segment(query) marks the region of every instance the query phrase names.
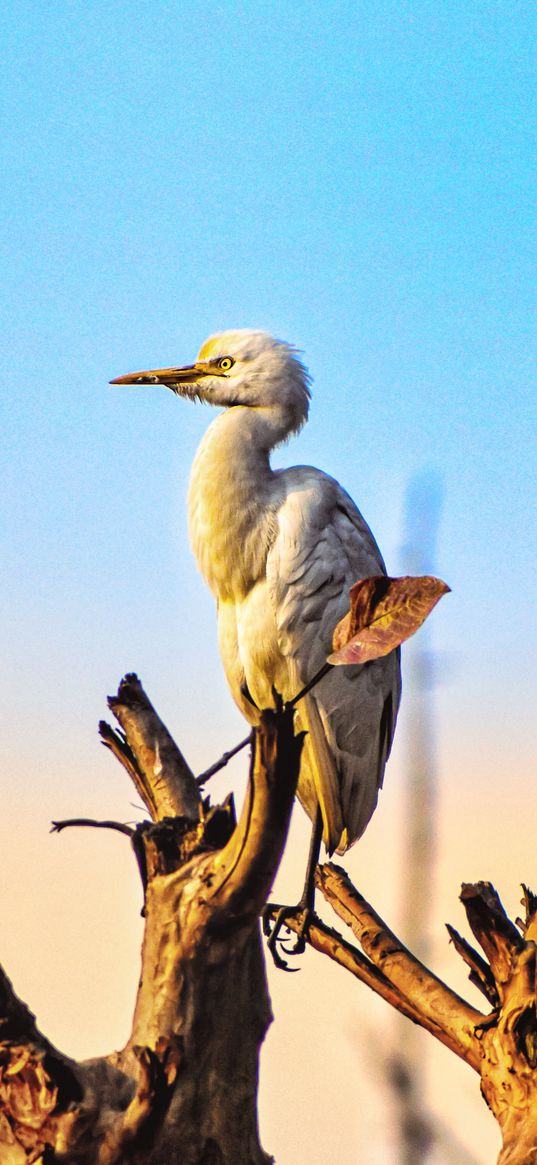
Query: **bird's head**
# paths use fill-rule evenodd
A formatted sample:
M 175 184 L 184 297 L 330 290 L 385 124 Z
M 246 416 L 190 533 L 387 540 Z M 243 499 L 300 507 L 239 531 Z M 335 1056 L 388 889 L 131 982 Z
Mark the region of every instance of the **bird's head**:
M 111 384 L 163 384 L 178 395 L 223 407 L 245 407 L 251 409 L 271 410 L 285 419 L 287 432 L 293 432 L 300 428 L 307 418 L 310 394 L 309 389 L 310 377 L 293 347 L 261 331 L 238 330 L 219 333 L 209 337 L 202 346 L 193 364 L 132 373 L 112 380 Z

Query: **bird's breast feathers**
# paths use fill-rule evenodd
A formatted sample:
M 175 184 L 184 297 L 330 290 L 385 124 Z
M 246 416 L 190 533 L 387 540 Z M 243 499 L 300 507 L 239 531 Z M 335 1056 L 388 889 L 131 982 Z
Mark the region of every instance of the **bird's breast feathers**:
M 227 679 L 236 702 L 250 723 L 256 723 L 261 709 L 274 705 L 274 689 L 287 701 L 322 667 L 330 650 L 333 629 L 348 607 L 348 591 L 357 579 L 384 571 L 383 561 L 373 536 L 350 498 L 331 477 L 304 466 L 265 475 L 255 490 L 247 450 L 243 449 L 240 463 L 215 471 L 204 452 L 197 460 L 191 481 L 190 516 L 192 539 L 198 563 L 218 601 L 219 644 Z M 398 659 L 390 657 L 359 668 L 333 670 L 297 708 L 297 726 L 307 731 L 297 795 L 312 818 L 318 802 L 322 808 L 325 845 L 344 851 L 363 831 L 373 811 L 381 783 L 399 699 Z
M 218 627 L 220 652 L 229 685 L 235 700 L 250 722 L 256 723 L 259 709 L 274 706 L 274 688 L 287 700 L 295 694 L 291 689 L 287 662 L 280 649 L 278 631 L 266 581 L 262 580 L 240 599 L 220 600 L 218 606 Z

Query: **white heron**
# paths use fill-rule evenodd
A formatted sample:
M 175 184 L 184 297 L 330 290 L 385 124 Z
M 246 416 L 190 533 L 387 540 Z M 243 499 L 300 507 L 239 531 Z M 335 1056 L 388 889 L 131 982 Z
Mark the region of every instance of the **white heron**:
M 232 696 L 247 720 L 255 726 L 261 709 L 274 706 L 274 690 L 289 701 L 322 666 L 331 649 L 332 631 L 348 607 L 348 591 L 356 579 L 385 572 L 383 559 L 370 530 L 351 498 L 331 476 L 307 466 L 273 470 L 270 452 L 302 427 L 308 416 L 311 380 L 294 347 L 261 331 L 239 330 L 212 335 L 203 345 L 194 364 L 129 374 L 111 382 L 115 384 L 163 384 L 181 396 L 221 407 L 224 411 L 212 422 L 199 447 L 192 467 L 188 502 L 190 537 L 198 565 L 217 602 L 219 649 Z M 375 808 L 392 741 L 400 694 L 399 652 L 358 667 L 333 669 L 296 707 L 297 727 L 306 731 L 297 795 L 314 824 L 321 814 L 323 840 L 328 852 L 343 853 L 361 836 Z

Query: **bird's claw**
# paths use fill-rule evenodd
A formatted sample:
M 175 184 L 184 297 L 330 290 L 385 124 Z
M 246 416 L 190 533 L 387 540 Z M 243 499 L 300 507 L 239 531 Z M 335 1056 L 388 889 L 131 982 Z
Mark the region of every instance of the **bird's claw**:
M 267 946 L 272 956 L 274 963 L 279 969 L 291 972 L 298 971 L 299 967 L 289 967 L 287 962 L 279 952 L 278 947 L 288 955 L 297 955 L 303 953 L 306 947 L 306 937 L 313 910 L 300 903 L 295 906 L 281 906 L 277 907 L 273 904 L 268 904 L 263 913 L 263 932 L 268 938 Z M 296 933 L 296 941 L 287 946 L 288 939 L 281 937 L 280 933 L 288 918 L 301 918 Z M 285 927 L 289 936 L 293 933 L 290 928 Z M 275 909 L 278 913 L 273 917 Z

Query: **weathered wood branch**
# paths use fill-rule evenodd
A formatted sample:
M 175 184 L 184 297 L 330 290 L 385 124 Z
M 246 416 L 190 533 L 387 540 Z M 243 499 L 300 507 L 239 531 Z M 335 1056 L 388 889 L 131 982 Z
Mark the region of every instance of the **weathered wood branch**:
M 513 961 L 524 946 L 524 940 L 514 923 L 508 918 L 495 888 L 487 882 L 480 882 L 476 884 L 463 884 L 461 891 L 461 900 L 464 904 L 468 920 L 474 935 L 483 949 L 490 965 L 490 970 L 502 999 L 502 984 L 510 978 Z
M 272 884 L 285 840 L 298 774 L 301 740 L 294 738 L 291 709 L 264 713 L 255 738 L 248 792 L 237 826 L 231 801 L 213 809 L 200 795 L 196 780 L 134 675 L 126 677 L 109 705 L 122 729 L 118 732 L 103 723 L 100 736 L 130 775 L 153 820 L 129 830 L 143 880 L 145 925 L 141 973 L 130 1038 L 122 1051 L 78 1064 L 56 1051 L 39 1032 L 29 1009 L 18 1000 L 6 977 L 0 977 L 0 1161 L 5 1165 L 48 1159 L 51 1152 L 76 1165 L 270 1165 L 257 1134 L 258 1051 L 271 1018 L 258 917 Z
M 275 868 L 275 854 L 281 855 L 286 840 L 296 785 L 293 775 L 298 773 L 304 734 L 294 735 L 292 710 L 288 709 L 282 718 L 278 733 L 265 731 L 257 736 L 251 761 L 248 793 L 238 825 L 225 848 L 215 858 L 215 877 L 211 892 L 212 909 L 223 909 L 225 916 L 250 921 L 258 918 L 265 904 L 274 878 Z M 266 723 L 270 722 L 271 713 L 266 713 Z
M 494 977 L 487 962 L 455 928 L 447 924 L 448 933 L 457 952 L 469 968 L 469 979 L 485 996 L 489 1004 L 495 1009 L 499 1003 L 499 998 Z
M 19 1165 L 27 1160 L 33 1161 L 48 1148 L 61 1146 L 64 1141 L 64 1117 L 83 1101 L 83 1088 L 75 1061 L 57 1051 L 36 1026 L 35 1017 L 25 1003 L 18 998 L 5 972 L 0 967 L 0 1159 L 3 1165 Z
M 451 927 L 447 927 L 456 950 L 469 968 L 471 981 L 481 990 L 493 1008 L 485 1015 L 459 996 L 411 954 L 351 883 L 345 871 L 332 863 L 317 868 L 316 883 L 328 902 L 360 943 L 361 951 L 315 916 L 308 926 L 307 939 L 313 948 L 329 957 L 462 1058 L 480 1075 L 482 1094 L 498 1122 L 504 1140 L 497 1165 L 537 1165 L 537 897 L 524 886 L 525 918 L 515 924 L 509 919 L 493 886 L 485 882 L 463 886 L 461 897 L 471 929 L 488 958 L 484 958 Z M 286 925 L 296 933 L 300 930 L 301 914 L 288 919 Z
M 368 986 L 398 1011 L 427 1030 L 459 1056 L 477 1068 L 479 1061 L 479 1052 L 473 1040 L 474 1026 L 485 1019 L 481 1012 L 467 1004 L 412 955 L 353 886 L 344 870 L 331 863 L 317 868 L 316 884 L 340 918 L 349 925 L 361 943 L 362 952 L 317 917 L 309 923 L 307 933 L 308 941 L 313 948 L 326 955 Z M 290 930 L 298 934 L 302 915 L 298 915 L 285 921 Z
M 336 865 L 330 863 L 320 868 L 318 884 L 327 900 L 342 920 L 349 925 L 369 959 L 381 970 L 401 999 L 414 1008 L 419 1014 L 419 1023 L 444 1043 L 475 1068 L 479 1065 L 479 1052 L 474 1039 L 475 1025 L 483 1021 L 483 1015 L 464 1001 L 412 955 L 353 886 L 345 871 Z
M 122 679 L 116 696 L 108 698 L 108 705 L 124 731 L 120 734 L 103 721 L 98 725 L 102 741 L 125 767 L 153 820 L 160 820 L 167 816 L 182 816 L 193 822 L 198 821 L 200 816 L 200 794 L 195 778 L 184 757 L 147 697 L 137 676 L 129 673 Z
M 307 939 L 312 948 L 325 955 L 370 988 L 393 1007 L 415 1023 L 421 1023 L 421 1012 L 405 998 L 376 965 L 338 932 L 324 923 L 318 916 L 314 915 L 308 922 Z M 286 918 L 285 923 L 286 928 L 297 935 L 302 933 L 303 912 L 298 912 Z M 280 907 L 276 906 L 267 912 L 271 920 L 275 921 Z M 433 1031 L 433 1027 L 423 1024 L 427 1029 Z M 447 1039 L 443 1042 L 449 1043 Z
M 254 739 L 248 790 L 237 825 L 231 799 L 213 809 L 135 676 L 127 676 L 109 704 L 121 727 L 99 726 L 103 741 L 129 773 L 152 818 L 135 827 L 80 818 L 54 824 L 57 830 L 77 824 L 119 829 L 130 838 L 143 877 L 145 926 L 141 973 L 130 1038 L 122 1051 L 78 1064 L 54 1048 L 38 1029 L 33 1015 L 0 969 L 0 1160 L 3 1165 L 27 1165 L 55 1160 L 83 1165 L 270 1165 L 258 1139 L 256 1107 L 259 1050 L 271 1016 L 265 977 L 258 916 L 266 901 L 286 838 L 303 740 L 293 734 L 291 708 L 264 713 Z M 488 882 L 464 886 L 461 895 L 471 929 L 485 957 L 452 928 L 448 928 L 456 950 L 492 1009 L 484 1015 L 454 992 L 412 955 L 334 864 L 318 867 L 316 884 L 359 942 L 361 950 L 315 917 L 309 924 L 308 941 L 469 1063 L 480 1076 L 482 1093 L 499 1123 L 504 1141 L 498 1165 L 537 1165 L 537 897 L 524 887 L 524 920 L 510 921 L 494 888 Z M 302 920 L 298 915 L 287 923 L 295 931 Z
M 504 1140 L 497 1165 L 537 1165 L 537 897 L 524 887 L 525 919 L 517 926 L 508 918 L 495 889 L 487 882 L 463 885 L 461 897 L 471 929 L 488 958 L 488 963 L 463 939 L 449 927 L 456 949 L 470 969 L 470 977 L 494 1004 L 488 1015 L 482 1015 L 418 962 L 355 889 L 342 869 L 330 863 L 317 869 L 317 884 L 340 918 L 349 925 L 362 948 L 361 953 L 315 920 L 308 931 L 310 944 L 333 958 L 468 1062 L 480 1076 L 482 1094 L 498 1122 Z M 288 924 L 296 930 L 294 920 Z

